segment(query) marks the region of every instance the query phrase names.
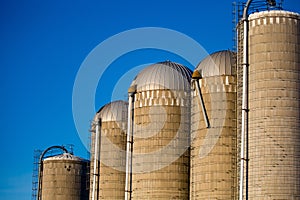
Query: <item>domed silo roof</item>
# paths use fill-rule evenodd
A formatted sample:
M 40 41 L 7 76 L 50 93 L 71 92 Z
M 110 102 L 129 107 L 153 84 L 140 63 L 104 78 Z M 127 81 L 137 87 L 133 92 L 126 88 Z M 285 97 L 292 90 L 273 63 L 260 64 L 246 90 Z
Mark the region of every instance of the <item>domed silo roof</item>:
M 102 122 L 106 122 L 110 121 L 117 122 L 123 122 L 127 120 L 127 115 L 128 103 L 124 101 L 120 100 L 116 101 L 114 101 L 105 105 L 104 106 L 100 108 L 95 117 L 95 120 L 100 117 Z
M 180 64 L 174 62 L 168 61 L 163 61 L 165 62 L 160 62 L 149 66 L 144 69 L 136 76 L 131 85 L 132 86 L 136 85 L 136 89 L 140 92 L 142 91 L 157 90 L 164 89 L 175 90 L 179 90 L 183 91 L 190 90 L 190 82 L 192 71 L 186 67 Z
M 235 61 L 236 62 L 235 57 L 236 53 L 233 52 L 228 50 L 222 50 L 224 51 L 219 51 L 212 54 L 208 56 L 203 60 L 199 63 L 195 70 L 197 70 L 201 73 L 202 77 L 207 77 L 223 75 L 235 75 L 236 71 L 234 67 L 236 65 Z

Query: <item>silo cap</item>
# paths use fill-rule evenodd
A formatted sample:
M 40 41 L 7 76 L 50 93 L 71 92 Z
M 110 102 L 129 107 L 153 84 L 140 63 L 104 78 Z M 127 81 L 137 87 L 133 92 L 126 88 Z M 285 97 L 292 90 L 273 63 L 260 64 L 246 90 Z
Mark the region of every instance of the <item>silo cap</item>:
M 46 161 L 51 160 L 69 160 L 80 161 L 84 161 L 84 159 L 73 155 L 69 153 L 65 153 L 58 155 L 54 156 L 44 159 L 45 161 L 48 160 Z
M 201 79 L 202 77 L 201 73 L 197 70 L 195 70 L 192 75 L 192 79 Z M 201 71 L 201 70 L 200 69 L 200 71 Z
M 207 77 L 225 75 L 235 75 L 236 71 L 235 69 L 236 65 L 235 59 L 236 57 L 236 53 L 228 50 L 222 50 L 224 51 L 219 51 L 211 54 L 201 61 L 197 66 L 195 71 L 197 71 L 201 74 L 203 78 Z
M 128 93 L 136 93 L 137 87 L 136 85 L 131 85 L 128 90 Z
M 136 90 L 137 92 L 153 90 L 169 90 L 186 91 L 190 91 L 190 82 L 192 71 L 188 68 L 178 63 L 173 62 L 169 61 L 163 61 L 165 62 L 160 62 L 150 65 L 145 68 L 136 76 L 131 85 L 132 86 L 136 86 Z
M 107 122 L 111 121 L 116 122 L 126 122 L 127 120 L 127 114 L 123 114 L 126 113 L 127 113 L 128 106 L 128 102 L 120 100 L 118 100 L 109 103 L 101 107 L 97 113 L 94 118 L 94 122 L 97 122 L 99 118 L 100 120 L 101 118 L 101 122 Z

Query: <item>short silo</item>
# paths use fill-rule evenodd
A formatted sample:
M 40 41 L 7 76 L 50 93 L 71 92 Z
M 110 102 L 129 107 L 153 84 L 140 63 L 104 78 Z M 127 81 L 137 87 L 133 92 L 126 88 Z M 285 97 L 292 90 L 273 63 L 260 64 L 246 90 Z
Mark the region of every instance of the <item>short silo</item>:
M 170 61 L 165 61 L 148 66 L 139 73 L 134 80 L 131 86 L 130 93 L 133 101 L 132 106 L 132 120 L 133 146 L 132 169 L 132 187 L 127 188 L 133 190 L 128 192 L 132 194 L 132 199 L 189 199 L 189 147 L 190 125 L 190 84 L 191 70 L 184 66 Z
M 87 167 L 88 161 L 75 156 L 69 153 L 65 153 L 63 154 L 47 158 L 43 160 L 42 180 L 41 189 L 42 198 L 40 199 L 47 200 L 88 200 L 87 177 Z
M 196 200 L 201 199 L 205 200 L 210 199 L 235 199 L 237 183 L 236 178 L 236 153 L 237 155 L 236 132 L 236 56 L 234 52 L 226 50 L 213 53 L 200 62 L 193 74 L 192 81 L 192 89 L 191 132 L 191 161 L 190 200 Z
M 266 11 L 254 13 L 249 16 L 249 126 L 249 199 L 300 199 L 300 111 L 299 109 L 300 103 L 300 14 L 284 11 L 275 11 Z
M 124 101 L 114 101 L 103 106 L 97 113 L 91 126 L 91 156 L 90 179 L 90 199 L 124 199 L 125 189 L 125 169 L 126 147 L 127 112 L 128 103 Z

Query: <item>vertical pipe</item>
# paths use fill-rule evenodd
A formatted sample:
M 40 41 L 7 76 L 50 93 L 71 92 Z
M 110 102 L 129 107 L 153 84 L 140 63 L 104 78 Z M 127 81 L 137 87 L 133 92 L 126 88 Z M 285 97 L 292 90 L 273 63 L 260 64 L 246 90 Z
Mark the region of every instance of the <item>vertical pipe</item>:
M 132 101 L 132 97 L 133 96 L 129 95 L 128 113 L 128 121 L 127 136 L 126 153 L 126 169 L 125 186 L 125 200 L 128 200 L 128 194 L 129 190 L 128 186 L 129 182 L 129 172 L 130 164 L 129 157 L 132 155 L 129 155 L 129 150 L 131 145 L 130 143 L 131 137 L 130 139 L 131 131 L 131 113 Z
M 202 110 L 203 115 L 206 126 L 208 129 L 210 126 L 209 120 L 208 118 L 206 109 L 204 103 L 202 95 L 200 86 L 199 81 L 199 79 L 197 79 L 195 80 L 196 84 L 196 88 L 200 102 L 200 103 Z
M 103 119 L 99 118 L 98 123 L 98 139 L 99 137 L 98 146 L 98 150 L 99 154 L 98 156 L 97 163 L 98 167 L 96 172 L 97 176 L 97 183 L 96 192 L 97 190 L 96 195 L 96 199 L 98 200 L 99 198 L 100 181 L 100 166 L 101 154 L 102 134 L 101 130 L 102 128 L 102 120 Z
M 133 137 L 133 120 L 134 122 L 133 107 L 134 99 L 135 89 L 131 91 L 132 88 L 129 88 L 129 95 L 128 114 L 128 121 L 127 136 L 126 155 L 126 168 L 125 187 L 125 200 L 131 200 L 132 186 L 132 165 Z
M 129 193 L 130 197 L 129 199 L 131 200 L 132 196 L 132 171 L 133 163 L 132 165 L 133 161 L 133 138 L 134 134 L 133 136 L 134 127 L 133 129 L 134 123 L 134 105 L 133 107 L 134 103 L 134 95 L 133 93 L 132 101 L 131 118 L 131 133 L 130 150 L 130 156 L 131 154 L 130 161 L 130 166 L 129 173 L 130 171 L 129 176 L 130 174 L 129 180 L 130 178 L 129 187 L 129 191 L 130 191 Z
M 249 67 L 248 58 L 248 10 L 250 3 L 251 5 L 252 0 L 248 0 L 244 8 L 243 13 L 243 36 L 244 34 L 243 41 L 243 87 L 242 108 L 242 118 L 241 139 L 241 152 L 240 157 L 241 161 L 240 172 L 240 184 L 239 199 L 241 200 L 243 199 L 244 177 L 244 164 L 246 164 L 246 183 L 245 196 L 247 200 L 248 198 L 248 150 L 247 152 L 248 146 L 248 111 L 249 113 L 248 104 L 248 65 Z M 246 143 L 246 148 L 245 145 L 245 139 L 247 140 Z M 246 149 L 246 158 L 245 155 L 245 147 Z
M 241 150 L 240 157 L 241 161 L 240 170 L 240 193 L 239 191 L 240 198 L 238 199 L 242 200 L 243 198 L 244 178 L 244 172 L 245 152 L 245 142 L 246 134 L 248 134 L 247 131 L 246 127 L 248 126 L 248 111 L 247 113 L 248 107 L 248 101 L 247 103 L 248 97 L 248 87 L 247 89 L 248 83 L 248 72 L 247 51 L 247 47 L 248 49 L 247 42 L 247 26 L 248 24 L 246 19 L 244 19 L 244 23 L 243 24 L 244 28 L 243 49 L 243 81 L 242 110 L 242 118 L 241 139 Z
M 98 121 L 96 123 L 95 141 L 94 150 L 94 162 L 93 175 L 93 179 L 92 196 L 92 200 L 94 200 L 98 199 L 98 193 L 96 193 L 96 178 L 98 177 L 97 183 L 98 182 L 99 184 L 99 174 L 97 172 L 97 166 L 99 162 L 100 156 L 99 148 L 100 150 L 99 142 L 99 138 L 101 141 L 101 135 L 99 133 L 100 130 L 98 129 L 101 129 L 100 122 L 101 119 L 98 119 Z M 99 156 L 98 154 L 99 151 Z M 98 187 L 97 190 L 99 189 Z

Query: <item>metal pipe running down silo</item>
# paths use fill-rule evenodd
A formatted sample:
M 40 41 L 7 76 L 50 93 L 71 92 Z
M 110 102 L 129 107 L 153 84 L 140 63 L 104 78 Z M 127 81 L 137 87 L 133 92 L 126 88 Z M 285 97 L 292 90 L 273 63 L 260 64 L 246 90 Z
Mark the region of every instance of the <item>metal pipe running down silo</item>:
M 248 115 L 249 111 L 248 104 L 248 66 L 249 68 L 248 56 L 248 10 L 252 0 L 248 0 L 244 8 L 243 13 L 243 64 L 242 62 L 243 68 L 243 81 L 242 102 L 242 117 L 241 138 L 241 149 L 240 158 L 241 162 L 240 169 L 240 181 L 239 196 L 239 200 L 243 200 L 244 177 L 244 165 L 246 161 L 246 175 L 245 180 L 246 178 L 245 196 L 246 200 L 248 199 L 248 161 L 249 163 L 248 154 Z M 246 146 L 245 145 L 245 138 L 246 140 Z M 245 153 L 245 148 L 246 148 L 246 152 Z
M 133 141 L 133 137 L 134 113 L 134 96 L 136 92 L 136 85 L 132 86 L 128 89 L 129 98 L 128 111 L 128 121 L 127 136 L 126 155 L 126 168 L 125 187 L 125 200 L 131 200 L 132 194 L 132 167 Z
M 97 171 L 97 165 L 100 170 L 100 163 L 101 145 L 101 118 L 96 121 L 95 141 L 94 150 L 94 159 L 93 174 L 93 178 L 92 195 L 92 200 L 96 200 L 98 199 L 99 183 L 99 170 Z M 96 178 L 97 180 L 98 185 L 97 189 L 97 193 L 96 190 Z M 99 156 L 98 154 L 99 151 Z
M 206 109 L 204 104 L 203 97 L 201 91 L 199 80 L 201 79 L 201 74 L 197 71 L 195 71 L 192 76 L 192 80 L 196 83 L 196 88 L 200 102 L 200 103 L 202 110 L 204 120 L 207 128 L 210 128 L 210 125 Z

